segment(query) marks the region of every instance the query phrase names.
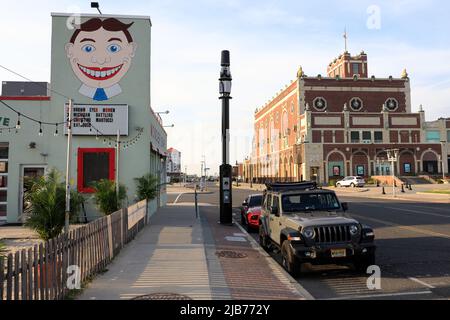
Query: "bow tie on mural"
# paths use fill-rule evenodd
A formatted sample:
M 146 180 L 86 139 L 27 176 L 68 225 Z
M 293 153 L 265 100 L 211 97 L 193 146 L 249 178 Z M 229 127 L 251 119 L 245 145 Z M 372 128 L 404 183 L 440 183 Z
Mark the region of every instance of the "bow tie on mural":
M 102 88 L 97 88 L 97 89 L 93 98 L 94 100 L 99 101 L 107 100 L 109 98 L 106 95 L 105 90 Z

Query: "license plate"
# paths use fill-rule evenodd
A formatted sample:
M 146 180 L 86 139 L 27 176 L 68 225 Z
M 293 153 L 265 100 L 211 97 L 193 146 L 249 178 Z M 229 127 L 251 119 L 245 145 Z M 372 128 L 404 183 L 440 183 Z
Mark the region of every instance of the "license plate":
M 333 258 L 337 258 L 346 257 L 346 249 L 332 249 L 331 252 L 331 257 Z

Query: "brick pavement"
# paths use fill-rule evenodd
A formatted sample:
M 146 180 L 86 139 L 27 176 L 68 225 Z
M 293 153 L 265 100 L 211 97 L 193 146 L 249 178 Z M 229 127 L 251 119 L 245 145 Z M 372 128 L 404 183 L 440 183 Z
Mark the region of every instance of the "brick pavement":
M 293 279 L 267 254 L 263 251 L 252 246 L 249 235 L 243 233 L 237 225 L 225 226 L 218 224 L 219 216 L 219 207 L 202 207 L 200 212 L 205 225 L 211 231 L 215 246 L 216 252 L 227 251 L 232 251 L 247 255 L 245 258 L 235 258 L 219 257 L 225 279 L 233 299 L 280 300 L 295 300 L 311 298 L 307 292 Z M 236 237 L 245 239 L 245 241 L 233 241 L 227 240 L 227 237 Z

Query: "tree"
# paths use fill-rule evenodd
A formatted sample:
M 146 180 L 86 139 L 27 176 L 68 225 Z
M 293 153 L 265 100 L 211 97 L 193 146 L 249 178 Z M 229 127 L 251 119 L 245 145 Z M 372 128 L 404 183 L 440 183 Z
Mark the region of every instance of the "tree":
M 105 215 L 109 215 L 117 211 L 121 208 L 121 203 L 126 197 L 126 189 L 123 185 L 119 185 L 119 198 L 117 198 L 116 187 L 116 183 L 113 181 L 107 179 L 103 179 L 92 183 L 92 187 L 93 187 L 95 191 L 94 198 L 96 204 L 99 210 Z
M 149 173 L 141 177 L 137 178 L 134 179 L 136 183 L 137 189 L 137 194 L 139 201 L 143 200 L 145 199 L 150 200 L 154 199 L 157 195 L 158 191 L 158 181 L 157 177 Z
M 65 206 L 66 198 L 65 182 L 60 180 L 61 175 L 56 169 L 52 169 L 44 176 L 30 179 L 26 182 L 28 187 L 24 197 L 24 201 L 29 204 L 25 225 L 33 229 L 39 234 L 40 238 L 46 241 L 59 235 L 63 230 L 65 223 Z M 72 190 L 70 204 L 70 218 L 73 219 L 79 211 L 84 199 L 78 192 Z

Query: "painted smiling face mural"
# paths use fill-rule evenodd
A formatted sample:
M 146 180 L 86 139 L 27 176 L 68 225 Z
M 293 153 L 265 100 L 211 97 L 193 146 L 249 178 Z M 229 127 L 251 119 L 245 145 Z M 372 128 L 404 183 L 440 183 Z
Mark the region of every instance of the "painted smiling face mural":
M 103 101 L 115 96 L 122 92 L 119 82 L 125 75 L 129 69 L 136 50 L 136 45 L 128 29 L 134 23 L 125 24 L 114 18 L 110 18 L 103 20 L 97 18 L 93 18 L 81 24 L 78 29 L 76 29 L 65 49 L 73 71 L 82 84 L 78 92 L 97 101 Z

